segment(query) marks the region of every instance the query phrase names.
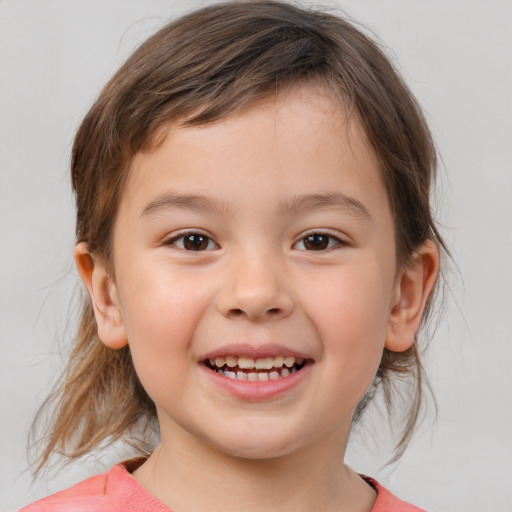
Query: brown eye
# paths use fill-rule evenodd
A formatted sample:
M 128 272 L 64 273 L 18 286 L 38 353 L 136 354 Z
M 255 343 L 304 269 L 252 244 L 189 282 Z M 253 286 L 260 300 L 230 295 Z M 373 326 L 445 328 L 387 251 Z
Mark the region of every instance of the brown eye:
M 201 251 L 207 248 L 209 243 L 209 239 L 205 236 L 197 234 L 191 234 L 183 237 L 183 245 L 184 249 L 191 251 Z
M 335 236 L 320 232 L 311 233 L 294 244 L 293 249 L 312 251 L 325 251 L 336 247 L 337 246 L 346 246 L 347 244 L 341 239 Z
M 303 239 L 304 246 L 306 250 L 323 250 L 329 247 L 330 237 L 324 234 L 313 234 L 308 236 Z
M 182 250 L 187 251 L 197 252 L 210 250 L 219 248 L 217 244 L 207 236 L 200 233 L 187 233 L 175 237 L 167 241 L 165 245 L 173 245 Z

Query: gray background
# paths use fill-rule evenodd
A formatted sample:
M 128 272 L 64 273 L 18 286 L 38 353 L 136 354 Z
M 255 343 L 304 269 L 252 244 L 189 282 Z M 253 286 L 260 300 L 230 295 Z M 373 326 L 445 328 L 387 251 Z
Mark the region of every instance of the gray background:
M 326 4 L 341 7 L 349 14 L 369 26 L 388 45 L 411 87 L 426 110 L 443 159 L 437 198 L 437 213 L 459 269 L 452 265 L 445 314 L 430 348 L 427 366 L 439 406 L 439 418 L 433 426 L 432 409 L 399 464 L 381 468 L 388 456 L 386 439 L 371 436 L 380 429 L 377 416 L 367 419 L 347 456 L 356 469 L 376 477 L 400 496 L 432 511 L 503 512 L 512 510 L 512 376 L 512 324 L 512 210 L 512 2 L 508 0 L 348 0 Z M 163 0 L 132 1 L 122 0 L 0 0 L 0 392 L 0 510 L 10 511 L 104 469 L 129 453 L 122 448 L 107 451 L 32 483 L 25 454 L 27 433 L 34 414 L 63 362 L 58 353 L 68 345 L 71 329 L 70 302 L 77 280 L 70 258 L 73 244 L 73 206 L 68 177 L 69 152 L 74 132 L 102 85 L 136 45 L 153 33 L 168 17 L 208 2 Z

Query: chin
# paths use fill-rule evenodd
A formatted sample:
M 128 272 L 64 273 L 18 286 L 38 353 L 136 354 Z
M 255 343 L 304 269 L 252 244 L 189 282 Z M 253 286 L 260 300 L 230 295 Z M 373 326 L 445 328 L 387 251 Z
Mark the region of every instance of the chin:
M 226 454 L 237 458 L 251 460 L 268 460 L 283 457 L 290 454 L 300 448 L 303 445 L 290 437 L 276 436 L 270 436 L 268 430 L 260 433 L 263 435 L 256 436 L 252 433 L 242 434 L 229 436 L 228 440 L 222 439 L 212 443 L 214 448 Z
M 238 458 L 250 460 L 265 460 L 278 458 L 286 455 L 292 451 L 283 448 L 277 449 L 273 447 L 264 446 L 258 445 L 260 446 L 243 446 L 236 449 L 231 448 L 229 450 L 222 450 L 227 454 Z

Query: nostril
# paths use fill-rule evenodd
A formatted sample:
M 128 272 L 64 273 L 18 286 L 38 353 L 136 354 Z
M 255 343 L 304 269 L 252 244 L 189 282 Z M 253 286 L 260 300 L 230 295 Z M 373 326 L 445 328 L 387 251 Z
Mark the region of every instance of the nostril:
M 234 308 L 229 311 L 229 315 L 233 318 L 237 318 L 241 317 L 246 316 L 246 315 L 250 317 L 253 316 L 250 312 L 247 312 L 242 309 L 238 308 Z M 279 316 L 278 315 L 282 312 L 281 308 L 271 308 L 267 310 L 266 310 L 262 316 L 273 317 Z M 258 315 L 253 315 L 256 316 L 260 316 Z

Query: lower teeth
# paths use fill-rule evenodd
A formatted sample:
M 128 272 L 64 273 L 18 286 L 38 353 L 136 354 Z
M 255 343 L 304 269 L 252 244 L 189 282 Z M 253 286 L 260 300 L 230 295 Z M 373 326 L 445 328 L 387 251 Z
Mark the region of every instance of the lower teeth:
M 238 380 L 249 381 L 253 382 L 260 381 L 277 380 L 281 378 L 286 377 L 294 373 L 297 369 L 295 366 L 289 369 L 285 367 L 279 371 L 263 372 L 265 371 L 257 372 L 250 372 L 246 373 L 241 371 L 236 372 L 232 371 L 219 369 L 215 369 L 216 372 L 229 378 Z

